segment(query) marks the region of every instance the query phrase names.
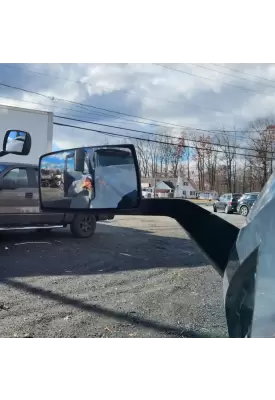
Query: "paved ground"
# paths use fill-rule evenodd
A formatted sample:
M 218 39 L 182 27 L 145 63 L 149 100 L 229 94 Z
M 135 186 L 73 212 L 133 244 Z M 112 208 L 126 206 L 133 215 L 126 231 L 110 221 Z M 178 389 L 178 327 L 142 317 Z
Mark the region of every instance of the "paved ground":
M 215 214 L 231 223 L 240 228 L 243 226 L 245 219 L 246 218 L 236 213 L 232 214 L 225 214 L 225 213 L 221 211 L 222 212 L 218 212 Z M 211 211 L 212 213 L 213 208 L 210 206 L 203 206 L 203 208 L 204 208 Z
M 134 217 L 118 216 L 112 221 L 98 224 L 98 228 L 94 237 L 88 240 L 74 240 L 67 229 L 57 230 L 50 233 L 2 233 L 0 237 L 0 337 L 191 337 L 223 337 L 227 335 L 222 300 L 222 280 L 186 236 L 184 232 L 174 220 L 161 217 Z M 218 215 L 240 225 L 243 216 L 218 214 Z

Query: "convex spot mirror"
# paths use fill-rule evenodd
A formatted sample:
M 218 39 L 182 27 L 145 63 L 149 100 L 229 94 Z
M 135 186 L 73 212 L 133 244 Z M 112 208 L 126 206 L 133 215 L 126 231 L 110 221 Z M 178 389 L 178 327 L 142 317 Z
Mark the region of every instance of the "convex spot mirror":
M 81 209 L 93 211 L 106 210 L 125 210 L 137 208 L 139 205 L 141 197 L 141 190 L 139 169 L 135 149 L 133 145 L 119 145 L 117 146 L 105 146 L 89 147 L 59 151 L 46 154 L 40 157 L 39 166 L 39 174 L 40 202 L 42 210 L 61 210 L 65 212 Z
M 28 155 L 30 151 L 31 147 L 31 137 L 29 133 L 24 131 L 18 130 L 8 130 L 5 135 L 3 142 L 3 151 L 5 154 L 9 154 Z

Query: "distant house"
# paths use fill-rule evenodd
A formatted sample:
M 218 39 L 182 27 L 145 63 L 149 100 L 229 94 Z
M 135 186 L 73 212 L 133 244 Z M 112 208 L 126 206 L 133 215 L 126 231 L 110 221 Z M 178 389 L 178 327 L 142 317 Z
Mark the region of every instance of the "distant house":
M 156 178 L 157 179 L 151 178 L 142 178 L 141 181 L 142 190 L 147 190 L 151 187 L 154 193 L 154 185 L 156 185 L 155 189 L 156 197 L 166 197 L 189 198 L 196 198 L 197 194 L 197 189 L 195 184 L 192 179 L 188 179 L 177 177 L 179 178 L 170 178 L 166 179 Z
M 174 193 L 174 197 L 179 198 L 196 198 L 197 196 L 197 191 L 195 183 L 190 179 L 181 178 L 179 177 L 177 181 L 177 182 Z
M 168 180 L 163 181 L 159 181 L 156 185 L 155 190 L 156 197 L 173 197 L 173 195 L 175 188 L 174 183 Z

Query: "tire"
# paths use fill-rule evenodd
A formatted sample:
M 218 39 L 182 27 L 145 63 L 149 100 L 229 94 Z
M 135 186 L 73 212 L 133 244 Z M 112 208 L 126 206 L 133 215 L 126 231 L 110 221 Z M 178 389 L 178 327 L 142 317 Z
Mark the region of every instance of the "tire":
M 231 210 L 230 212 L 227 205 L 225 208 L 225 213 L 227 214 L 231 214 Z
M 214 205 L 213 207 L 213 211 L 216 212 L 217 212 L 217 209 Z
M 86 214 L 79 214 L 75 215 L 73 220 L 71 224 L 70 225 L 70 229 L 73 236 L 79 238 L 89 238 L 93 236 L 96 229 L 96 218 L 94 215 Z
M 247 216 L 249 211 L 247 206 L 241 206 L 240 210 L 240 214 L 245 217 Z

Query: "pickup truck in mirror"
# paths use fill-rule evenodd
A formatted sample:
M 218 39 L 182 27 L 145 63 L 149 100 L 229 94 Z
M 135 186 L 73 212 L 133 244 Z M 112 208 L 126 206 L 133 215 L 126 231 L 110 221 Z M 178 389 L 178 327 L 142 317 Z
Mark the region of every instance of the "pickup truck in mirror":
M 141 197 L 141 189 L 139 171 L 134 145 L 119 145 L 117 146 L 103 146 L 79 148 L 49 153 L 40 157 L 39 170 L 40 194 L 41 210 L 47 210 L 51 209 L 76 210 L 82 209 L 89 210 L 125 210 L 138 208 Z M 45 187 L 45 180 L 43 174 L 48 168 L 55 169 L 62 178 L 62 182 L 59 186 L 53 185 L 49 185 Z

